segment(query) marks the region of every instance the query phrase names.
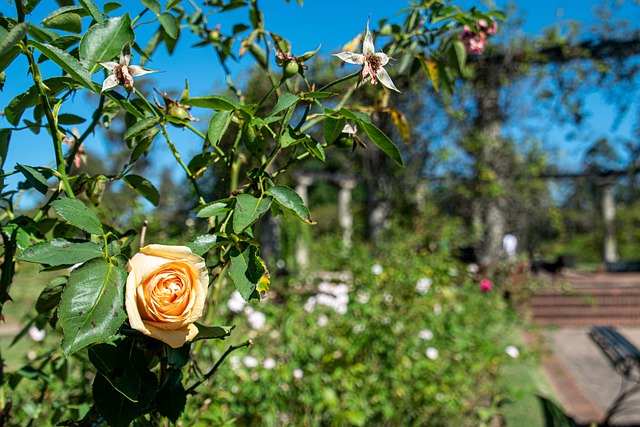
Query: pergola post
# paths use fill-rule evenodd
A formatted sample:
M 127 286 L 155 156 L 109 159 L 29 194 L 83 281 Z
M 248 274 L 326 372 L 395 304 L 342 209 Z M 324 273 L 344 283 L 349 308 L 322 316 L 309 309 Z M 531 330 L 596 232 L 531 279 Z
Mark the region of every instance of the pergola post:
M 304 233 L 300 233 L 296 238 L 295 249 L 295 257 L 296 263 L 300 269 L 306 269 L 309 265 L 309 248 L 307 242 L 304 237 Z M 300 175 L 297 180 L 296 191 L 300 196 L 307 207 L 308 205 L 308 187 L 313 184 L 313 179 L 308 176 Z
M 612 182 L 606 182 L 601 186 L 602 190 L 602 211 L 604 230 L 604 240 L 603 244 L 604 258 L 605 263 L 611 263 L 618 262 L 619 259 L 615 234 L 615 200 L 612 188 Z
M 343 244 L 346 249 L 350 249 L 352 245 L 353 229 L 353 217 L 351 209 L 352 191 L 355 187 L 357 183 L 354 178 L 345 178 L 340 180 L 338 184 L 340 187 L 338 197 L 338 218 L 340 226 L 342 229 Z

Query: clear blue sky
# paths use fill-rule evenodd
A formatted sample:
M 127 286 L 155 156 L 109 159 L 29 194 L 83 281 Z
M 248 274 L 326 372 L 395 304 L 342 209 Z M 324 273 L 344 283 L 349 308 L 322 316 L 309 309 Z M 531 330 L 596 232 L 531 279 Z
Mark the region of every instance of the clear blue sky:
M 367 18 L 371 16 L 371 25 L 374 29 L 379 20 L 386 17 L 393 19 L 397 12 L 409 3 L 403 0 L 306 0 L 303 8 L 294 0 L 287 3 L 283 0 L 263 0 L 260 4 L 265 12 L 266 27 L 291 41 L 293 53 L 298 55 L 321 46 L 321 53 L 325 55 L 339 51 L 341 46 L 363 31 Z M 153 81 L 155 87 L 162 90 L 181 87 L 185 78 L 189 79 L 192 96 L 202 95 L 224 85 L 223 77 L 216 59 L 209 48 L 189 49 L 195 40 L 185 38 L 176 50 L 180 53 L 171 57 L 166 54 L 163 46 L 153 63 L 148 63 L 146 67 L 163 70 L 163 74 L 155 74 L 142 77 Z M 527 34 L 540 34 L 541 29 L 568 20 L 591 22 L 594 8 L 601 2 L 593 0 L 576 0 L 564 1 L 542 0 L 534 1 L 521 0 L 515 2 L 525 18 L 521 31 Z M 35 136 L 26 132 L 20 132 L 15 134 L 5 166 L 6 171 L 12 170 L 16 162 L 30 165 L 53 164 L 53 151 L 45 135 Z M 4 91 L 0 93 L 0 109 L 4 108 L 13 97 L 25 89 L 24 83 L 29 81 L 26 64 L 23 60 L 16 60 L 7 71 L 8 78 Z M 632 122 L 629 118 L 614 132 L 611 128 L 611 112 L 595 91 L 595 95 L 590 96 L 591 110 L 598 119 L 591 124 L 604 134 L 629 134 Z M 244 9 L 233 15 L 211 15 L 208 19 L 212 26 L 219 22 L 223 31 L 230 29 L 237 16 L 245 17 Z M 627 0 L 624 8 L 616 15 L 625 17 L 636 23 L 640 22 L 640 7 Z M 48 13 L 56 8 L 53 0 L 43 0 L 30 20 L 38 22 Z M 105 152 L 99 133 L 87 141 L 88 150 L 98 153 Z M 179 148 L 187 159 L 196 148 L 178 136 Z M 5 0 L 0 2 L 0 13 L 10 16 L 14 15 L 14 6 Z M 463 7 L 476 6 L 484 11 L 488 9 L 479 1 L 464 0 L 456 3 Z M 81 111 L 86 108 L 79 94 L 73 108 Z M 249 61 L 243 60 L 233 69 L 238 73 Z M 131 7 L 130 2 L 124 2 L 134 16 L 140 6 Z M 0 116 L 0 127 L 9 127 L 8 123 Z M 497 1 L 498 8 L 504 8 L 505 0 Z M 101 73 L 94 74 L 95 81 L 101 81 Z M 56 75 L 57 69 L 49 68 L 50 75 Z M 189 11 L 189 1 L 182 4 Z M 199 126 L 204 128 L 207 124 L 200 121 Z M 137 63 L 139 59 L 134 57 L 132 63 Z M 138 40 L 144 44 L 147 40 Z

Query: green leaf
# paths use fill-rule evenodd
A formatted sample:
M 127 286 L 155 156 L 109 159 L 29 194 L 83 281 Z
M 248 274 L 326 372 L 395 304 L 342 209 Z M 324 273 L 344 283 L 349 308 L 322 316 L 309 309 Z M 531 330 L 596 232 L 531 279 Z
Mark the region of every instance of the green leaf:
M 6 119 L 13 125 L 17 126 L 25 110 L 38 104 L 39 102 L 39 95 L 37 87 L 33 84 L 27 91 L 16 96 L 10 101 L 4 111 Z M 43 83 L 50 89 L 49 94 L 50 96 L 54 96 L 59 92 L 63 90 L 68 89 L 75 85 L 74 80 L 68 77 L 52 77 L 54 78 L 45 79 Z
M 317 141 L 312 138 L 307 138 L 302 141 L 305 148 L 311 155 L 317 158 L 323 162 L 325 162 L 326 158 L 323 146 Z
M 82 32 L 82 23 L 81 18 L 78 14 L 74 13 L 66 12 L 68 13 L 61 13 L 46 17 L 42 23 L 43 27 L 48 28 L 53 28 L 69 32 L 78 34 Z
M 328 98 L 333 97 L 338 95 L 337 93 L 329 92 L 305 92 L 300 95 L 304 99 L 317 99 Z
M 150 150 L 154 140 L 160 131 L 159 129 L 154 127 L 149 130 L 138 137 L 134 138 L 134 147 L 131 154 L 130 159 L 131 164 L 143 155 L 146 155 Z
M 452 48 L 449 49 L 447 53 L 447 58 L 449 63 L 454 70 L 456 72 L 461 76 L 465 75 L 465 70 L 467 55 L 466 49 L 463 42 L 459 40 L 455 40 L 452 44 Z
M 175 40 L 178 36 L 179 30 L 178 24 L 176 18 L 171 14 L 167 12 L 163 12 L 158 18 L 162 27 L 170 38 Z
M 181 103 L 185 105 L 198 107 L 212 109 L 220 111 L 223 110 L 235 110 L 240 108 L 237 102 L 230 98 L 222 96 L 216 95 L 210 95 L 206 96 L 189 98 L 182 100 Z
M 17 259 L 24 261 L 56 266 L 63 265 L 72 265 L 85 262 L 94 258 L 100 257 L 104 255 L 101 249 L 96 243 L 90 242 L 75 243 L 59 238 L 49 241 L 35 244 L 26 249 L 23 253 L 18 256 Z
M 190 248 L 194 254 L 202 256 L 215 246 L 217 242 L 217 236 L 213 234 L 207 234 L 201 235 L 185 245 Z
M 284 208 L 288 210 L 304 221 L 310 224 L 315 224 L 315 222 L 311 220 L 309 211 L 301 197 L 291 188 L 284 186 L 272 186 L 266 193 L 274 198 L 275 202 Z
M 348 110 L 345 108 L 341 108 L 339 112 L 341 116 L 351 120 L 354 120 L 360 122 L 371 123 L 371 119 L 370 116 L 364 113 L 356 111 L 352 111 Z
M 99 24 L 102 24 L 104 20 L 104 17 L 102 13 L 92 0 L 78 0 L 78 2 L 88 14 L 90 14 L 95 21 Z
M 343 117 L 337 118 L 328 116 L 324 122 L 324 136 L 326 145 L 331 145 L 341 134 L 346 122 L 346 121 Z
M 0 74 L 1 72 L 0 81 L 0 91 L 2 91 L 6 78 L 6 74 L 4 71 L 13 61 L 21 52 L 21 48 L 18 46 L 14 46 L 9 49 L 7 53 L 0 55 Z
M 134 38 L 134 33 L 131 27 L 131 20 L 128 14 L 107 20 L 103 23 L 95 24 L 88 29 L 82 38 L 79 49 L 80 57 L 86 62 L 88 70 L 91 74 L 102 68 L 97 62 L 103 62 L 110 61 L 119 56 L 123 47 L 128 42 L 133 42 Z
M 46 195 L 48 191 L 49 185 L 46 179 L 42 173 L 35 169 L 29 166 L 24 165 L 16 164 L 15 169 L 24 175 L 26 179 L 35 189 L 41 193 Z
M 186 391 L 182 383 L 182 371 L 175 369 L 169 369 L 167 373 L 167 378 L 156 395 L 158 412 L 162 415 L 168 418 L 171 422 L 175 424 L 184 410 L 187 398 Z
M 11 139 L 12 131 L 11 129 L 0 129 L 0 169 L 2 169 L 4 165 L 7 155 L 10 139 Z M 0 190 L 2 187 L 0 185 Z
M 59 124 L 68 125 L 81 124 L 85 122 L 86 120 L 85 118 L 72 114 L 68 113 L 58 114 L 58 122 Z
M 0 40 L 0 57 L 4 57 L 11 49 L 23 40 L 27 33 L 29 26 L 29 22 L 24 22 L 16 25 Z
M 208 168 L 218 160 L 219 160 L 219 156 L 215 153 L 211 152 L 206 152 L 197 154 L 190 160 L 187 167 L 192 174 L 195 180 L 199 179 Z
M 404 167 L 402 156 L 398 148 L 388 136 L 371 123 L 360 122 L 361 127 L 363 128 L 369 137 L 374 143 L 377 146 L 400 166 Z
M 141 176 L 131 174 L 124 177 L 123 179 L 125 183 L 139 194 L 151 202 L 153 205 L 158 206 L 160 198 L 159 192 L 158 191 L 149 180 Z
M 272 200 L 271 197 L 265 197 L 259 199 L 247 194 L 239 194 L 236 199 L 236 206 L 233 217 L 233 228 L 235 233 L 239 234 L 259 219 L 269 208 Z
M 104 234 L 102 225 L 97 215 L 80 200 L 78 199 L 63 198 L 54 201 L 51 205 L 59 215 L 72 225 L 82 230 L 91 234 L 96 234 L 100 235 Z
M 230 199 L 222 199 L 210 203 L 201 207 L 197 208 L 197 217 L 202 218 L 207 218 L 217 216 L 225 213 L 231 210 Z
M 157 0 L 140 0 L 141 3 L 147 8 L 153 12 L 156 16 L 160 15 L 161 11 L 161 6 Z
M 22 215 L 10 221 L 1 228 L 6 234 L 10 235 L 12 240 L 17 244 L 18 249 L 22 251 L 36 243 L 42 241 L 41 234 L 41 226 L 28 216 Z
M 287 92 L 280 96 L 276 105 L 270 115 L 271 116 L 277 115 L 279 113 L 295 105 L 300 99 L 299 97 L 293 94 Z
M 194 340 L 209 339 L 224 339 L 230 335 L 235 326 L 215 326 L 211 327 L 202 325 L 196 322 L 195 325 L 198 329 L 198 333 L 194 339 Z
M 237 247 L 233 247 L 230 251 L 230 256 L 231 264 L 229 270 L 229 276 L 232 280 L 236 288 L 244 300 L 248 301 L 252 298 L 259 299 L 259 294 L 257 291 L 258 283 L 266 271 L 258 254 L 258 250 L 254 245 L 249 245 L 242 250 Z
M 158 116 L 153 117 L 144 119 L 138 121 L 133 125 L 126 130 L 124 137 L 124 139 L 127 140 L 134 138 L 142 134 L 162 122 L 162 117 Z
M 48 283 L 40 294 L 35 305 L 36 311 L 40 314 L 47 313 L 57 307 L 60 301 L 63 290 L 68 280 L 68 276 L 57 276 L 48 282 Z
M 72 271 L 69 281 L 62 294 L 59 312 L 59 316 L 64 336 L 62 343 L 62 351 L 67 357 L 88 345 L 106 340 L 115 334 L 126 318 L 126 313 L 124 309 L 124 289 L 127 276 L 127 272 L 123 268 L 112 265 L 103 258 L 97 258 Z
M 227 129 L 231 121 L 232 117 L 232 112 L 228 110 L 225 110 L 215 113 L 210 122 L 207 135 L 211 143 L 214 147 L 217 146 Z
M 133 402 L 113 387 L 104 375 L 99 372 L 96 376 L 92 387 L 95 404 L 100 414 L 111 427 L 128 427 L 133 420 L 138 417 L 148 409 L 150 403 L 156 394 L 158 384 L 156 375 L 146 367 L 146 361 L 144 356 L 138 348 L 131 346 L 131 348 L 123 348 L 123 351 L 128 354 L 131 362 L 136 379 L 132 380 L 141 383 L 140 391 L 137 397 L 137 402 Z
M 136 374 L 135 369 L 130 360 L 128 354 L 121 349 L 113 345 L 105 344 L 98 344 L 90 347 L 88 351 L 88 355 L 89 359 L 94 366 L 104 377 L 108 381 L 112 388 L 116 390 L 125 397 L 132 402 L 137 402 L 141 387 L 140 379 Z
M 90 73 L 85 69 L 79 61 L 68 53 L 54 46 L 42 44 L 30 39 L 29 44 L 37 49 L 68 73 L 71 77 L 83 86 L 88 89 L 98 93 L 100 89 L 96 83 L 92 81 Z

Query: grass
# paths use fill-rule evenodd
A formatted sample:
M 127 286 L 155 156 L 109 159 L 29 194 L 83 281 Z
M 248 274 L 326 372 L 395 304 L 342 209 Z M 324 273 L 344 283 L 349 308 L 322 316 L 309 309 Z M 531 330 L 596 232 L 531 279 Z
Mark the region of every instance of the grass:
M 45 272 L 39 273 L 37 265 L 26 263 L 19 263 L 14 280 L 9 290 L 13 302 L 8 302 L 3 305 L 2 312 L 5 319 L 4 324 L 0 324 L 0 353 L 5 365 L 4 370 L 8 372 L 18 369 L 25 364 L 25 357 L 32 352 L 37 352 L 39 348 L 43 347 L 43 342 L 38 343 L 32 340 L 28 335 L 19 340 L 13 345 L 12 344 L 17 333 L 28 323 L 30 318 L 35 317 L 36 313 L 34 307 L 39 295 L 51 278 L 64 273 L 58 272 Z M 61 338 L 48 336 L 46 340 L 58 340 Z M 48 349 L 51 346 L 45 344 Z
M 532 348 L 526 345 L 521 334 L 514 332 L 512 339 L 519 348 L 527 350 L 521 352 L 521 356 L 503 367 L 503 382 L 502 387 L 505 392 L 512 400 L 508 401 L 502 406 L 500 411 L 508 426 L 546 427 L 541 405 L 536 395 L 541 395 L 553 401 L 558 402 L 557 396 L 544 374 L 540 360 L 540 351 L 534 343 Z

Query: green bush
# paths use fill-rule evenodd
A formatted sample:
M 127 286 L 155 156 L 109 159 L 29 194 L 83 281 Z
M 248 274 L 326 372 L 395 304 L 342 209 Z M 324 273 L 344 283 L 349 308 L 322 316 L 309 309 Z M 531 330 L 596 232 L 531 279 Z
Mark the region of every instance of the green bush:
M 479 425 L 483 408 L 491 407 L 501 392 L 498 381 L 501 366 L 510 358 L 505 352 L 516 319 L 501 295 L 499 283 L 486 293 L 479 288 L 480 278 L 455 261 L 447 250 L 426 251 L 406 241 L 386 245 L 384 256 L 375 258 L 367 248 L 357 248 L 349 259 L 352 271 L 332 275 L 317 273 L 304 280 L 291 279 L 287 287 L 281 286 L 263 302 L 243 306 L 240 299 L 230 297 L 227 323 L 236 323 L 239 329 L 234 335 L 253 338 L 253 347 L 233 353 L 227 360 L 232 369 L 222 369 L 216 378 L 217 392 L 207 401 L 192 401 L 201 408 L 193 410 L 199 420 L 209 422 L 235 419 L 238 425 L 297 426 L 335 425 L 411 425 L 450 426 Z M 322 251 L 311 251 L 319 257 L 324 256 Z M 329 266 L 330 260 L 324 258 L 322 265 Z M 335 256 L 335 251 L 327 251 L 326 255 Z

